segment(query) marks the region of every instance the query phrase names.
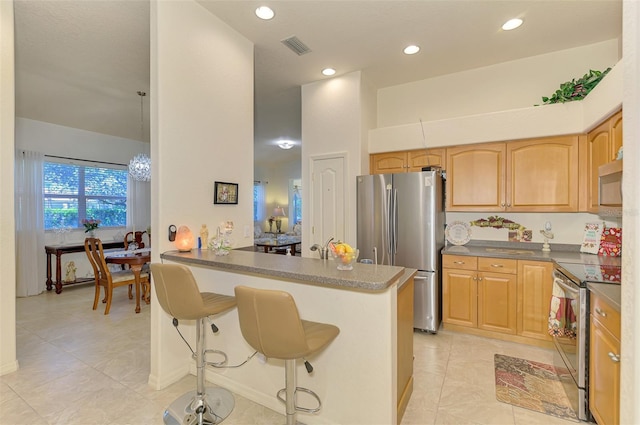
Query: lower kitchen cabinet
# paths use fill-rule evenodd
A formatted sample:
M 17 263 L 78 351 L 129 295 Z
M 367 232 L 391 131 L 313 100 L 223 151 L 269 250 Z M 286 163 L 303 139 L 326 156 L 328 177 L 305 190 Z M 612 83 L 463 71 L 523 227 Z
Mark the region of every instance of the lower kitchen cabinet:
M 445 255 L 443 259 L 443 323 L 480 329 L 487 331 L 511 334 L 516 334 L 516 313 L 517 309 L 516 286 L 516 260 L 494 258 Z
M 549 262 L 522 260 L 518 260 L 517 283 L 518 314 L 517 327 L 517 334 L 521 336 L 552 342 L 552 339 L 548 332 L 548 319 L 552 292 L 553 280 L 552 276 L 553 270 L 553 264 Z
M 620 382 L 620 314 L 603 299 L 592 293 L 591 302 L 590 345 L 589 380 L 589 407 L 598 425 L 604 425 L 619 424 Z
M 548 333 L 548 319 L 553 280 L 552 276 L 553 266 L 551 262 L 467 256 L 445 254 L 442 259 L 443 269 L 443 326 L 448 329 L 534 345 L 551 347 L 553 341 Z

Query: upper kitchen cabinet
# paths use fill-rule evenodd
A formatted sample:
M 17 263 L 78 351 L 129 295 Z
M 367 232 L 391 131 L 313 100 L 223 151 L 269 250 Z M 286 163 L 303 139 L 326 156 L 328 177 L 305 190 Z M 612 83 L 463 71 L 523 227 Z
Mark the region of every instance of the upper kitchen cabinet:
M 598 212 L 598 167 L 602 165 L 613 161 L 617 158 L 617 154 L 622 145 L 622 111 L 619 111 L 587 134 L 586 148 L 583 160 L 585 162 L 586 172 L 585 180 L 586 182 L 586 194 L 582 197 L 580 210 L 596 213 Z
M 504 143 L 486 143 L 488 144 L 458 146 L 447 149 L 446 161 L 447 179 L 447 211 L 496 211 L 504 209 L 504 190 L 506 165 L 505 160 L 506 147 Z
M 447 149 L 447 211 L 501 211 L 524 212 L 578 212 L 579 166 L 579 136 L 562 136 L 503 143 L 493 143 L 464 146 Z
M 443 166 L 445 157 L 445 149 L 418 149 L 420 150 L 400 151 L 374 154 L 370 155 L 370 174 L 385 174 L 421 171 L 423 167 L 430 166 Z

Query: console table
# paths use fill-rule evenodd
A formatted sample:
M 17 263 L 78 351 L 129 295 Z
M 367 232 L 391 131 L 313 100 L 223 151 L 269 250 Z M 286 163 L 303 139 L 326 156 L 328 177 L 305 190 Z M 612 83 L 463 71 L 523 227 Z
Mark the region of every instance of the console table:
M 91 282 L 95 280 L 92 278 L 78 278 L 73 282 L 62 282 L 62 276 L 61 257 L 63 254 L 85 252 L 84 242 L 80 244 L 66 245 L 46 245 L 45 249 L 47 257 L 46 272 L 47 279 L 46 282 L 46 287 L 49 292 L 52 288 L 53 284 L 51 277 L 52 275 L 51 260 L 51 256 L 53 253 L 56 257 L 56 277 L 55 286 L 57 294 L 61 293 L 63 284 L 71 284 Z M 124 248 L 124 241 L 118 241 L 104 242 L 102 244 L 104 249 Z

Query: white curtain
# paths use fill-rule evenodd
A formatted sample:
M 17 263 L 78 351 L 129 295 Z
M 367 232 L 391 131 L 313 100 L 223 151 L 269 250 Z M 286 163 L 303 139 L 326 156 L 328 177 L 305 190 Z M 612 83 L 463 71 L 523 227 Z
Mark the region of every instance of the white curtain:
M 150 182 L 137 181 L 128 174 L 127 181 L 127 231 L 146 231 L 150 223 Z
M 16 150 L 15 167 L 15 210 L 16 232 L 16 296 L 23 297 L 37 295 L 45 291 L 45 264 L 46 256 L 44 250 L 44 223 L 43 200 L 43 173 L 44 155 L 40 153 L 21 150 Z

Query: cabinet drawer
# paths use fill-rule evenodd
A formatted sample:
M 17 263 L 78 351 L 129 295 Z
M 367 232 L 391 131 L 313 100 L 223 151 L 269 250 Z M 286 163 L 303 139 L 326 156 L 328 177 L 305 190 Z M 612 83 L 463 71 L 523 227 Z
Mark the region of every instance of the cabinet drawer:
M 593 296 L 591 299 L 591 314 L 593 318 L 597 320 L 615 337 L 619 340 L 621 331 L 621 322 L 620 313 L 618 312 L 605 301 L 601 298 L 597 296 Z
M 470 256 L 450 255 L 443 255 L 443 267 L 446 268 L 462 269 L 467 270 L 477 270 L 477 257 Z
M 517 274 L 517 260 L 509 259 L 496 258 L 478 257 L 478 270 L 482 271 L 513 274 Z

